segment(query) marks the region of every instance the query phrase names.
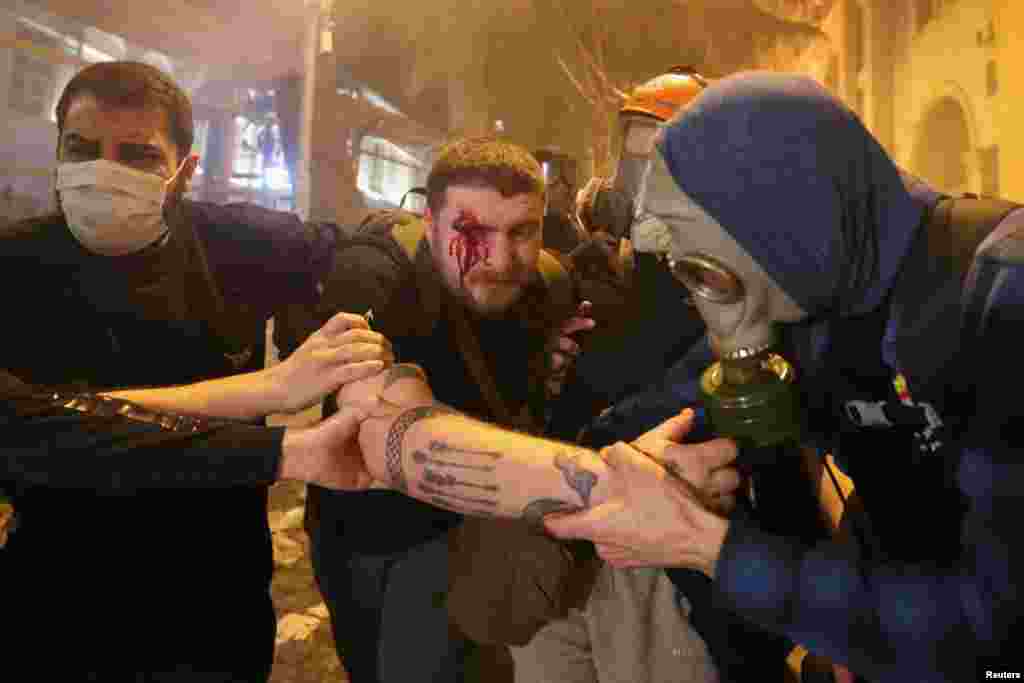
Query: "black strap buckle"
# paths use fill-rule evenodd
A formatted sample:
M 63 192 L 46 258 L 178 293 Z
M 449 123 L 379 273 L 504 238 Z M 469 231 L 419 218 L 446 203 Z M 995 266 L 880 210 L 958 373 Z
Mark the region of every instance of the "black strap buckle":
M 852 425 L 861 429 L 882 429 L 903 428 L 913 430 L 920 455 L 930 455 L 938 452 L 945 444 L 946 439 L 944 422 L 930 403 L 907 403 L 888 401 L 879 401 L 875 402 L 852 400 L 843 404 L 843 412 Z
M 111 397 L 93 394 L 84 394 L 64 395 L 56 393 L 51 396 L 53 401 L 65 408 L 99 417 L 111 417 L 118 416 L 140 422 L 154 424 L 167 431 L 182 432 L 197 432 L 207 429 L 211 422 L 203 418 L 187 415 L 155 412 L 137 404 Z

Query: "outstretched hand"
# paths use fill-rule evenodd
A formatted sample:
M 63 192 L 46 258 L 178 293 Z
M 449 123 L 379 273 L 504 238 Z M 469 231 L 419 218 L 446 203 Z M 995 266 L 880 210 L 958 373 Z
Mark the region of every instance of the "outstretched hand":
M 358 439 L 361 425 L 370 415 L 358 405 L 345 404 L 339 406 L 338 412 L 313 427 L 286 430 L 282 447 L 283 452 L 280 475 L 282 479 L 297 480 L 335 490 L 356 491 L 368 489 L 376 482 L 364 462 Z
M 567 318 L 551 337 L 548 347 L 550 356 L 549 361 L 550 372 L 546 385 L 548 396 L 558 396 L 561 392 L 568 373 L 580 352 L 580 346 L 572 336 L 580 332 L 590 330 L 595 327 L 595 322 L 591 317 L 592 304 L 588 301 L 582 301 L 578 305 L 575 315 Z
M 285 360 L 267 371 L 275 392 L 282 397 L 283 412 L 295 412 L 315 404 L 329 394 L 345 384 L 376 375 L 391 364 L 394 359 L 390 342 L 381 334 L 371 331 L 364 317 L 348 313 L 338 313 L 307 339 Z
M 740 477 L 731 466 L 736 457 L 736 447 L 731 441 L 720 439 L 701 444 L 681 445 L 674 442 L 686 435 L 692 425 L 693 413 L 685 413 L 667 421 L 641 437 L 632 445 L 619 443 L 601 452 L 612 473 L 616 489 L 605 503 L 579 513 L 548 515 L 544 525 L 553 535 L 564 538 L 585 538 L 593 541 L 602 557 L 614 567 L 690 567 L 713 577 L 717 560 L 729 523 L 715 511 L 728 509 L 740 484 Z
M 738 452 L 733 441 L 720 438 L 701 443 L 683 445 L 682 441 L 694 426 L 695 415 L 692 409 L 687 409 L 647 432 L 631 443 L 634 448 L 657 462 L 675 477 L 691 484 L 699 498 L 711 509 L 724 515 L 732 511 L 736 502 L 736 492 L 742 483 L 740 475 L 734 463 Z
M 389 481 L 384 454 L 387 438 L 387 430 L 392 418 L 403 410 L 433 403 L 433 398 L 423 370 L 413 364 L 396 364 L 383 371 L 345 383 L 337 393 L 338 412 L 311 428 L 286 432 L 281 476 L 340 490 L 363 490 L 385 486 Z

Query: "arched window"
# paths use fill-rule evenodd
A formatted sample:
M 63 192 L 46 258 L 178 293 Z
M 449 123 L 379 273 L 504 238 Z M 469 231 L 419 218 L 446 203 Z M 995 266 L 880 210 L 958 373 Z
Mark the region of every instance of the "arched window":
M 956 194 L 978 190 L 972 186 L 968 164 L 972 151 L 967 116 L 960 102 L 951 97 L 943 97 L 928 108 L 916 134 L 917 142 L 911 170 L 922 177 L 938 190 L 952 194 Z

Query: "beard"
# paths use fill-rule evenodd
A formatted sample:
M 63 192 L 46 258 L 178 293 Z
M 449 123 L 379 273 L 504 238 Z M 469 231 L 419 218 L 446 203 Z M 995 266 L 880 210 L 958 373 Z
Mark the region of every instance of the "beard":
M 446 278 L 447 287 L 466 308 L 480 317 L 495 318 L 507 313 L 521 298 L 526 288 L 528 279 L 525 275 L 520 273 L 504 275 L 498 275 L 492 272 L 471 272 L 466 277 L 464 283 L 460 284 L 457 278 Z
M 482 318 L 498 318 L 508 312 L 522 297 L 530 280 L 532 269 L 523 262 L 513 258 L 503 272 L 496 272 L 488 262 L 485 253 L 481 260 L 470 264 L 469 270 L 462 275 L 459 262 L 450 258 L 448 245 L 443 246 L 440 230 L 435 224 L 432 228 L 431 252 L 434 268 L 445 288 L 454 298 L 473 314 Z

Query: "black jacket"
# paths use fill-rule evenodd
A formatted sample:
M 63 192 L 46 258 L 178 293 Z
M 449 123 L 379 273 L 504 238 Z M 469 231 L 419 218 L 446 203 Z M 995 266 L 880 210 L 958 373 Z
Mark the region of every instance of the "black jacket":
M 306 228 L 296 217 L 248 206 L 217 206 L 185 202 L 171 220 L 169 241 L 134 255 L 111 258 L 91 254 L 74 239 L 61 216 L 42 217 L 10 226 L 0 233 L 0 284 L 6 296 L 0 414 L 4 444 L 0 465 L 0 486 L 13 499 L 19 523 L 0 559 L 4 587 L 4 625 L 18 625 L 19 634 L 38 636 L 34 629 L 51 623 L 73 635 L 60 641 L 74 667 L 89 670 L 168 670 L 188 664 L 198 671 L 221 670 L 236 660 L 240 671 L 267 671 L 271 662 L 275 622 L 268 594 L 273 559 L 266 517 L 266 487 L 277 475 L 283 429 L 240 423 L 212 421 L 165 420 L 165 426 L 107 414 L 85 398 L 83 411 L 66 407 L 70 397 L 104 389 L 183 384 L 263 367 L 266 318 L 285 303 L 312 302 L 332 247 L 331 231 Z M 5 658 L 29 652 L 5 643 Z M 217 610 L 217 619 L 200 618 L 202 610 Z
M 291 352 L 306 335 L 340 310 L 360 314 L 373 311 L 372 327 L 391 341 L 398 361 L 418 364 L 425 370 L 437 400 L 483 420 L 497 421 L 458 350 L 449 307 L 456 305 L 444 291 L 424 240 L 411 262 L 391 237 L 362 235 L 337 249 L 335 264 L 316 312 L 311 315 L 306 307 L 294 306 L 276 322 L 275 340 L 283 355 Z M 311 486 L 307 500 L 307 527 L 320 524 L 349 549 L 359 552 L 384 553 L 407 548 L 444 533 L 458 522 L 461 516 L 390 491 L 377 490 L 355 493 L 333 492 Z M 503 399 L 515 412 L 527 405 L 537 421 L 542 419 L 543 407 L 536 380 L 539 363 L 543 361 L 546 335 L 558 315 L 547 295 L 539 274 L 510 313 L 495 320 L 470 320 L 485 359 Z

